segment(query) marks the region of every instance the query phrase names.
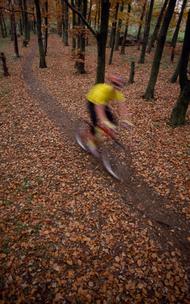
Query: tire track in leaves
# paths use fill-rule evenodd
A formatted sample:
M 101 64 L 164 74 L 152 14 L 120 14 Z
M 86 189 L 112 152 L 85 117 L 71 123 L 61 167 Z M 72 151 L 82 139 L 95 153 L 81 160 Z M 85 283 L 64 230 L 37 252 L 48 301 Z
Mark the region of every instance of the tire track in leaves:
M 130 149 L 129 151 L 127 159 L 127 169 L 125 183 L 120 183 L 114 180 L 113 191 L 117 192 L 120 196 L 123 204 L 127 204 L 138 216 L 143 218 L 153 234 L 158 238 L 164 248 L 172 246 L 177 247 L 181 250 L 185 265 L 190 269 L 190 261 L 189 257 L 190 247 L 190 243 L 187 238 L 190 236 L 190 229 L 189 224 L 183 215 L 174 213 L 171 209 L 166 209 L 167 198 L 164 198 L 155 193 L 143 179 L 137 176 L 131 165 Z M 24 79 L 27 85 L 31 95 L 33 95 L 42 110 L 47 114 L 49 118 L 60 131 L 63 136 L 69 137 L 73 145 L 74 135 L 74 129 L 79 118 L 73 116 L 55 100 L 57 99 L 47 92 L 46 88 L 41 85 L 32 70 L 32 63 L 35 55 L 36 49 L 35 45 L 33 45 L 24 60 L 22 70 Z M 107 182 L 105 177 L 104 181 L 105 187 Z M 94 161 L 92 159 L 92 166 Z

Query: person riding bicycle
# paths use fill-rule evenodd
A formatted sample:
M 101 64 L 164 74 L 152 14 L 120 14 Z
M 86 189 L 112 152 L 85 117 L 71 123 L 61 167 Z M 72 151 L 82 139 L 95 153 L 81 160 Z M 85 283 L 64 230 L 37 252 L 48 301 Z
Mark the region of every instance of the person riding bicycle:
M 109 75 L 108 80 L 111 84 L 105 83 L 99 83 L 94 85 L 88 92 L 86 96 L 87 100 L 87 106 L 90 116 L 92 124 L 89 137 L 87 141 L 87 145 L 90 151 L 95 155 L 97 154 L 96 135 L 96 129 L 98 125 L 113 132 L 114 132 L 117 125 L 117 120 L 115 116 L 110 109 L 109 105 L 111 101 L 118 101 L 121 106 L 125 100 L 124 94 L 120 91 L 125 87 L 125 81 L 123 77 L 119 75 Z M 120 107 L 121 113 L 123 112 L 123 107 Z

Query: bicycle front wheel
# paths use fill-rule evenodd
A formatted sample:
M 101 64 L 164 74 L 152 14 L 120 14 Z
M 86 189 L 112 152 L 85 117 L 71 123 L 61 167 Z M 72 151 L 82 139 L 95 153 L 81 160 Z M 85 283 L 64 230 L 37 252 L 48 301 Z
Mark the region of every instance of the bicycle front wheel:
M 85 121 L 81 121 L 77 127 L 75 133 L 75 137 L 76 141 L 78 144 L 83 150 L 88 151 L 87 145 L 86 143 L 86 139 L 88 135 L 88 132 L 90 132 L 90 127 L 89 123 Z
M 114 141 L 113 141 L 109 143 L 104 147 L 103 146 L 102 155 L 102 161 L 105 168 L 109 174 L 115 178 L 120 181 L 124 181 L 127 168 L 126 150 L 125 149 L 123 145 L 118 142 Z

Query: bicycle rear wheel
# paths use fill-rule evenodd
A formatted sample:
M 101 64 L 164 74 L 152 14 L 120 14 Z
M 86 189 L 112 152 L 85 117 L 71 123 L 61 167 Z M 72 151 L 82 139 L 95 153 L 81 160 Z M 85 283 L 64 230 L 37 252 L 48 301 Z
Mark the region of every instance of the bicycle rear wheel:
M 125 179 L 126 169 L 127 171 L 127 166 L 126 151 L 124 146 L 118 142 L 114 141 L 110 141 L 112 142 L 106 143 L 105 147 L 103 147 L 102 152 L 102 161 L 105 168 L 109 174 L 118 180 L 122 181 Z

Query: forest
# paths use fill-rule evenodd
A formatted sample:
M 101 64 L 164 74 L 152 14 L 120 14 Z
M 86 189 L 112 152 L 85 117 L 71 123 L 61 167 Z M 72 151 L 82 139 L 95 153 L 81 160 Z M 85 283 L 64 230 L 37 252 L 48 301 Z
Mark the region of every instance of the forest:
M 127 303 L 190 304 L 190 112 L 188 107 L 190 100 L 190 0 L 0 0 L 0 211 L 0 303 L 82 303 L 104 304 Z M 122 123 L 122 118 L 131 123 L 130 127 L 117 126 L 117 139 L 102 141 L 102 161 L 79 147 L 76 135 L 80 127 L 90 122 L 87 106 L 87 93 L 94 84 L 109 83 L 109 75 L 121 75 L 126 82 L 122 90 L 125 97 L 125 110 L 120 113 L 118 102 L 112 101 L 110 108 Z M 123 165 L 121 181 L 107 170 L 103 157 L 109 154 L 114 155 L 118 168 Z M 114 146 L 122 147 L 126 155 L 121 159 L 120 150 Z

